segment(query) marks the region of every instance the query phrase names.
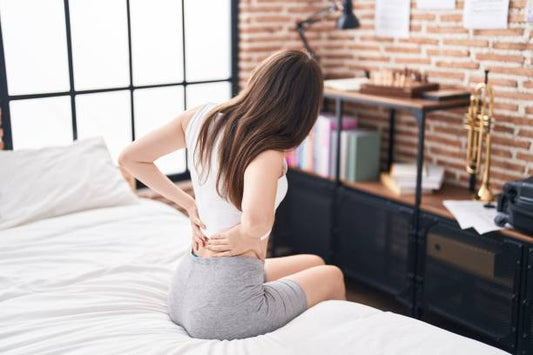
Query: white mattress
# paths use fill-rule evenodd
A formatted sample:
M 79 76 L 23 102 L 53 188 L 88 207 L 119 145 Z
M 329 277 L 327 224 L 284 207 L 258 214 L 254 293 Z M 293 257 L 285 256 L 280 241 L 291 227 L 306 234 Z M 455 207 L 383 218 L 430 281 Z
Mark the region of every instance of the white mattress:
M 0 232 L 0 354 L 52 354 L 64 353 L 87 354 L 304 354 L 406 354 L 410 355 L 423 354 L 505 354 L 497 349 L 410 318 L 351 302 L 331 301 L 321 303 L 274 332 L 253 338 L 233 341 L 191 339 L 182 328 L 171 322 L 166 313 L 166 299 L 171 275 L 179 258 L 185 254 L 190 242 L 190 232 L 187 218 L 167 205 L 143 199 L 140 205 L 93 210 L 40 221 Z

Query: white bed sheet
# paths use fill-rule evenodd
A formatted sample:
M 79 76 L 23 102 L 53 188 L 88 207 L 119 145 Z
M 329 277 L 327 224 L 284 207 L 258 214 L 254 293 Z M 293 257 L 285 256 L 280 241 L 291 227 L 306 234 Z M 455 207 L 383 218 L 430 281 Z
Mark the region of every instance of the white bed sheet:
M 62 353 L 85 354 L 296 354 L 361 354 L 404 354 L 408 355 L 447 354 L 506 354 L 497 349 L 410 318 L 351 302 L 332 301 L 324 302 L 305 312 L 285 326 L 271 333 L 243 340 L 225 341 L 192 339 L 166 315 L 166 299 L 171 275 L 179 259 L 185 255 L 190 243 L 190 231 L 187 218 L 170 207 L 152 200 L 142 200 L 141 204 L 88 211 L 44 220 L 0 232 L 0 354 L 55 354 Z

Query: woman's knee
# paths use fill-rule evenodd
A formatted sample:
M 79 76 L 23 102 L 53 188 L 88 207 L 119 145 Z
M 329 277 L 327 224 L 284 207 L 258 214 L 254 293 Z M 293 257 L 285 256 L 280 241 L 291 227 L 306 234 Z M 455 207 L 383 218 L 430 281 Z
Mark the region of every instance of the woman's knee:
M 309 308 L 322 301 L 329 300 L 345 300 L 345 295 L 344 276 L 342 270 L 336 266 L 332 265 L 318 265 L 285 277 L 298 283 L 304 290 L 306 294 Z
M 336 299 L 345 299 L 345 288 L 344 275 L 342 270 L 338 266 L 332 265 L 324 265 L 324 267 L 328 269 L 328 277 L 332 284 L 333 297 Z
M 325 265 L 325 262 L 323 258 L 318 255 L 314 254 L 302 254 L 305 255 L 307 263 L 311 266 L 310 267 L 316 266 Z

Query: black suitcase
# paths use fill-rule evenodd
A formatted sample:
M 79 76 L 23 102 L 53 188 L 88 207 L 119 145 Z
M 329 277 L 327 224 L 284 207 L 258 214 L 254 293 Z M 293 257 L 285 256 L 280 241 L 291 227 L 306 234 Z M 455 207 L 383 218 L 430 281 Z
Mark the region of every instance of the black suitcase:
M 509 182 L 504 184 L 502 195 L 499 196 L 497 209 L 499 213 L 495 219 L 495 223 L 500 226 L 503 226 L 507 223 L 511 224 L 515 229 L 523 231 L 527 233 L 533 233 L 533 176 L 521 181 Z

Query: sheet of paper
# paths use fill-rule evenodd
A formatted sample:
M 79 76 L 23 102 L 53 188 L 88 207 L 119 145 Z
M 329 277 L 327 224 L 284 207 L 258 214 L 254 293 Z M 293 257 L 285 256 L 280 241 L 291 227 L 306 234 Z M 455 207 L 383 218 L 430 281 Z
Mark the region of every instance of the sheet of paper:
M 410 0 L 376 0 L 375 23 L 376 35 L 382 37 L 400 37 L 404 38 L 409 36 L 410 8 Z
M 455 0 L 417 0 L 417 8 L 420 9 L 433 9 L 437 10 L 446 9 L 455 9 Z
M 447 200 L 443 202 L 444 206 L 454 215 L 459 225 L 462 229 L 473 228 L 480 234 L 484 234 L 493 231 L 502 229 L 502 227 L 497 226 L 494 222 L 494 218 L 497 214 L 496 208 L 486 208 L 483 202 L 468 200 Z
M 525 13 L 525 21 L 530 24 L 533 24 L 533 0 L 528 0 Z
M 465 0 L 463 17 L 464 27 L 472 29 L 490 29 L 507 28 L 508 20 L 509 0 Z

